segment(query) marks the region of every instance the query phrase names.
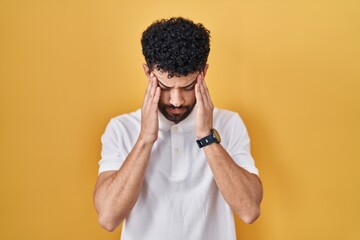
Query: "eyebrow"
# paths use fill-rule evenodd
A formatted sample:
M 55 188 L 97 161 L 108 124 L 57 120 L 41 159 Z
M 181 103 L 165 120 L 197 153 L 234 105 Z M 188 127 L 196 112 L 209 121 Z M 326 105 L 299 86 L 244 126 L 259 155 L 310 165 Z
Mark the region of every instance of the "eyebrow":
M 182 87 L 179 88 L 183 89 L 187 88 L 191 86 L 195 83 L 196 83 L 197 79 L 197 76 L 191 83 L 186 86 Z M 166 88 L 173 88 L 168 86 L 167 86 L 164 84 L 158 79 L 157 79 L 159 84 L 163 87 Z

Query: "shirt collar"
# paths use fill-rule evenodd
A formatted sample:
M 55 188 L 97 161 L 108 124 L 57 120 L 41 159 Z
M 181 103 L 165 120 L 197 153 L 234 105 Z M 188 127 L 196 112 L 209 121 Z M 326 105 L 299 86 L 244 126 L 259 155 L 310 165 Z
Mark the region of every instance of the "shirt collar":
M 159 122 L 159 129 L 163 131 L 168 131 L 171 129 L 177 129 L 177 131 L 181 132 L 185 132 L 194 131 L 195 129 L 196 113 L 197 109 L 197 105 L 195 105 L 190 114 L 183 120 L 177 124 L 165 118 L 163 114 L 159 111 L 158 110 Z

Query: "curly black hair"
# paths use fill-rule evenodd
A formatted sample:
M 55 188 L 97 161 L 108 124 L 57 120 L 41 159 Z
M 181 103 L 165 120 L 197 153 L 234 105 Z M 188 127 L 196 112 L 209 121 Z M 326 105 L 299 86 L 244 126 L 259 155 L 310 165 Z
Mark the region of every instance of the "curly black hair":
M 178 18 L 174 18 L 158 20 L 154 22 L 143 32 L 141 40 L 143 54 L 147 64 L 151 71 L 155 68 L 160 71 L 161 70 L 168 73 L 168 78 L 172 78 L 174 75 L 178 77 L 187 75 L 195 72 L 204 70 L 210 50 L 210 32 L 200 23 L 195 24 L 193 21 L 179 17 Z

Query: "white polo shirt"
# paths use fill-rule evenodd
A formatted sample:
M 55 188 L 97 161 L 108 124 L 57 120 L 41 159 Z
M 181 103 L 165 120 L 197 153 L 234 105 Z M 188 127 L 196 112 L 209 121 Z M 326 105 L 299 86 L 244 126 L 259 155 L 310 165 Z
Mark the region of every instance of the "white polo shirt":
M 144 181 L 140 195 L 128 218 L 124 221 L 121 238 L 123 240 L 236 240 L 234 220 L 232 211 L 222 196 L 214 180 L 213 175 L 205 156 L 203 149 L 199 149 L 196 143 L 195 125 L 196 105 L 191 114 L 178 124 L 169 121 L 159 112 L 159 131 L 158 138 L 153 147 Z M 125 114 L 111 119 L 102 137 L 102 157 L 99 163 L 99 173 L 110 170 L 118 170 L 132 149 L 140 133 L 141 121 L 141 109 L 129 114 Z M 214 109 L 214 128 L 218 130 L 222 140 L 221 144 L 237 164 L 251 173 L 259 174 L 250 152 L 250 140 L 245 126 L 238 114 L 230 111 Z

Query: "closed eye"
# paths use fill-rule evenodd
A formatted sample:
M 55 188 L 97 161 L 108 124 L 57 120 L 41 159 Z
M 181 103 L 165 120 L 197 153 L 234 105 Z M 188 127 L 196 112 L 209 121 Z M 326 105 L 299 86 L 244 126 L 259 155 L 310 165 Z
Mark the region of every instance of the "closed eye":
M 196 82 L 193 83 L 189 86 L 182 88 L 186 91 L 190 91 L 194 89 Z
M 196 78 L 194 81 L 192 81 L 189 85 L 179 88 L 184 90 L 186 91 L 190 91 L 193 90 L 196 84 L 197 80 Z M 161 90 L 166 91 L 168 91 L 172 88 L 165 85 L 158 80 L 158 85 L 161 89 Z
M 159 86 L 161 90 L 166 91 L 170 90 L 171 88 L 165 86 L 158 81 L 158 88 Z

